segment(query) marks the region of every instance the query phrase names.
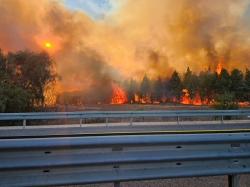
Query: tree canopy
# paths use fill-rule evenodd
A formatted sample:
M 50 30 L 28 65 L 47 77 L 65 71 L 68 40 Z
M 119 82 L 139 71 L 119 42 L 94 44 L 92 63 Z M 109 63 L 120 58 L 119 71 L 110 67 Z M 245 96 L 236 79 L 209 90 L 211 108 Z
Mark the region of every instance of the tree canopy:
M 27 111 L 36 106 L 40 106 L 44 104 L 45 100 L 45 93 L 47 89 L 52 89 L 60 78 L 56 71 L 56 62 L 48 53 L 44 52 L 33 52 L 28 50 L 15 52 L 9 52 L 5 55 L 0 49 L 0 95 L 1 101 L 0 106 L 1 112 L 16 112 Z
M 180 98 L 183 92 L 182 93 L 183 88 L 183 85 L 181 80 L 176 70 L 175 70 L 172 75 L 169 81 L 169 89 L 171 93 L 175 96 L 178 101 L 180 101 Z

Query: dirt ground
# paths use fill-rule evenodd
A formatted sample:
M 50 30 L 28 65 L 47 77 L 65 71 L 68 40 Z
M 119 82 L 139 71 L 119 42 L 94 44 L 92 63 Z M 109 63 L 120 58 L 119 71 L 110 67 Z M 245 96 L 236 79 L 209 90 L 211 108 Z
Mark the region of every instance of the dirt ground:
M 166 104 L 99 104 L 69 105 L 58 105 L 60 106 L 54 108 L 55 111 L 122 111 L 151 110 L 212 110 L 211 106 L 209 105 L 187 105 L 175 103 L 170 103 Z M 250 109 L 250 105 L 246 106 L 241 106 L 240 105 L 239 110 L 245 110 Z

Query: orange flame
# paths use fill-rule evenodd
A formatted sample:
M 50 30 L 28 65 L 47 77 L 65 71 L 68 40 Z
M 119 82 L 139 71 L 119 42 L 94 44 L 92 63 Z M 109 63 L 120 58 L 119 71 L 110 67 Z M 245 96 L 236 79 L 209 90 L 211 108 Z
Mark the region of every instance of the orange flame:
M 241 106 L 245 106 L 249 105 L 249 102 L 238 102 L 238 105 Z
M 217 64 L 216 71 L 218 74 L 219 75 L 220 75 L 222 68 L 222 63 L 220 58 L 218 58 L 218 63 Z
M 135 93 L 134 94 L 134 98 L 135 102 L 139 102 L 139 95 Z
M 181 96 L 181 103 L 184 104 L 189 104 L 198 105 L 202 105 L 202 103 L 199 95 L 198 92 L 196 92 L 195 97 L 191 100 L 189 97 L 188 90 L 186 89 L 181 90 L 185 93 Z
M 150 98 L 150 94 L 147 93 L 147 94 L 142 97 L 141 99 L 141 103 L 145 104 L 146 103 L 150 103 L 151 102 Z
M 127 100 L 125 92 L 116 84 L 112 82 L 111 81 L 111 86 L 113 90 L 112 99 L 110 104 L 122 104 L 126 102 Z

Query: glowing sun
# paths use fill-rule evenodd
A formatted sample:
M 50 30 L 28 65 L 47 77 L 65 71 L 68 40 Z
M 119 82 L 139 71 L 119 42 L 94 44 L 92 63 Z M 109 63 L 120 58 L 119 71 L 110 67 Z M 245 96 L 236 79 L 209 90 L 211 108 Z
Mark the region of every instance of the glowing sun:
M 46 42 L 45 45 L 47 48 L 51 48 L 52 46 L 50 42 Z

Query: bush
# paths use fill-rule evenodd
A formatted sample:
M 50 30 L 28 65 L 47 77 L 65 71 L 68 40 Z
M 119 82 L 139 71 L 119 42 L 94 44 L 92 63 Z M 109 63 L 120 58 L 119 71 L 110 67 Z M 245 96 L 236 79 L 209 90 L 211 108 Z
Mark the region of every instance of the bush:
M 234 94 L 228 93 L 224 93 L 226 94 L 216 94 L 214 97 L 214 101 L 212 105 L 212 108 L 218 110 L 237 110 L 238 108 L 238 104 L 235 100 L 235 98 Z M 231 116 L 225 116 L 225 119 L 231 119 Z

